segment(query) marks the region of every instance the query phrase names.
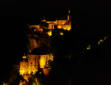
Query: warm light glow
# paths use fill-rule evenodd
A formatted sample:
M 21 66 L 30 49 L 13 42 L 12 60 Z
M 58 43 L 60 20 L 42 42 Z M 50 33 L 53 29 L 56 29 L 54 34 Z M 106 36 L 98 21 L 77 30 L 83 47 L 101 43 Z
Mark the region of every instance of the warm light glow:
M 60 25 L 65 25 L 67 21 L 68 20 L 56 20 L 57 24 Z
M 54 28 L 54 24 L 49 24 L 48 29 L 53 29 Z
M 23 74 L 23 78 L 28 82 L 30 77 L 32 76 L 28 74 L 25 74 L 24 76 Z
M 44 20 L 41 20 L 41 22 L 46 22 L 46 19 L 42 19 Z
M 71 29 L 70 25 L 67 29 L 69 32 Z
M 58 25 L 57 28 L 60 29 L 63 27 L 60 25 Z
M 26 74 L 27 72 L 27 68 L 28 64 L 27 66 L 28 63 L 25 61 L 21 61 L 20 64 L 20 71 L 19 69 L 20 75 Z
M 21 61 L 20 64 L 20 70 L 19 68 L 20 75 L 25 75 L 30 74 L 28 75 L 32 74 L 34 74 L 38 71 L 38 67 L 40 64 L 40 68 L 45 68 L 46 64 L 48 67 L 48 61 L 53 61 L 54 58 L 52 54 L 49 54 L 45 55 L 28 55 L 28 61 Z M 24 76 L 24 78 L 25 78 L 25 77 Z
M 65 34 L 62 32 L 60 32 L 60 35 L 63 36 Z
M 101 38 L 98 42 L 98 46 L 99 45 L 105 41 L 102 39 Z
M 50 69 L 46 68 L 44 68 L 43 71 L 44 75 L 47 76 L 49 75 L 50 71 Z
M 71 25 L 65 25 L 63 29 L 69 31 L 71 30 Z
M 3 82 L 3 85 L 10 85 L 6 82 Z
M 44 29 L 48 29 L 49 31 L 46 33 L 50 36 L 52 36 L 52 31 L 55 29 L 60 29 L 61 31 L 61 29 L 66 31 L 70 31 L 72 29 L 71 26 L 71 22 L 70 9 L 68 12 L 67 19 L 56 20 L 52 21 L 48 21 L 45 19 L 41 20 L 41 22 L 43 22 L 49 25 L 47 26 L 41 25 L 43 26 L 39 25 L 29 25 L 30 30 L 31 28 L 35 28 L 34 31 L 35 32 L 44 32 Z
M 29 25 L 30 30 L 32 28 L 34 28 L 39 29 L 40 27 L 40 25 Z
M 49 66 L 48 63 L 48 61 L 53 61 L 54 60 L 54 56 L 51 54 L 47 54 L 49 55 L 41 55 L 40 58 L 40 68 L 46 68 L 44 67 Z
M 39 56 L 37 55 L 28 55 L 28 74 L 32 74 L 30 73 L 35 74 L 38 70 L 39 58 Z
M 3 84 L 4 85 L 6 85 L 5 81 Z
M 23 70 L 20 70 L 20 74 L 23 75 L 25 72 L 24 68 Z
M 19 85 L 26 85 L 26 82 L 21 80 L 20 79 Z
M 40 68 L 44 68 L 46 64 L 46 56 L 41 56 L 40 59 Z
M 51 36 L 52 36 L 52 31 L 48 31 L 48 35 Z
M 92 49 L 91 48 L 91 45 L 89 45 L 85 48 L 88 50 Z
M 24 56 L 21 58 L 25 59 L 28 57 Z
M 70 20 L 70 15 L 71 11 L 69 9 L 68 12 L 67 20 Z

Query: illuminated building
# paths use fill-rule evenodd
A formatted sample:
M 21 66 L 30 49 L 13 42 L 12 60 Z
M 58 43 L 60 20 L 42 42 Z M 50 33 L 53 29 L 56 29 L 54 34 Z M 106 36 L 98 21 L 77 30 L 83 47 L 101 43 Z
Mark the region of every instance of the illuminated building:
M 48 24 L 48 26 L 34 25 L 29 25 L 30 30 L 31 29 L 34 28 L 34 31 L 37 32 L 43 32 L 45 29 L 49 29 L 48 30 L 47 34 L 50 36 L 52 36 L 52 32 L 54 29 L 58 29 L 66 31 L 70 31 L 71 29 L 71 20 L 70 11 L 68 11 L 68 13 L 67 18 L 62 20 L 48 21 L 44 19 L 45 20 L 41 20 L 41 22 L 43 22 L 47 24 Z
M 51 39 L 50 37 L 53 35 L 53 30 L 57 30 L 55 29 L 66 31 L 70 31 L 71 29 L 71 23 L 70 10 L 69 13 L 67 17 L 67 19 L 62 20 L 48 21 L 44 19 L 40 21 L 45 23 L 49 25 L 45 26 L 40 24 L 41 25 L 29 25 L 28 28 L 29 28 L 31 32 L 27 34 L 28 41 L 27 46 L 28 51 L 25 56 L 21 57 L 24 59 L 21 61 L 20 62 L 20 66 L 19 70 L 20 76 L 21 74 L 23 78 L 28 82 L 30 77 L 36 74 L 39 70 L 40 68 L 46 77 L 49 73 L 51 69 L 51 65 L 49 64 L 54 61 L 54 57 L 53 54 L 50 49 L 51 47 L 50 43 Z M 41 52 L 40 49 L 47 50 L 47 52 L 45 52 L 39 53 Z M 59 31 L 61 32 L 58 33 L 62 36 L 64 35 L 64 32 Z M 21 81 L 20 80 L 21 85 L 23 84 L 21 83 L 25 83 Z M 47 31 L 43 31 L 45 30 L 47 29 Z
M 28 61 L 23 60 L 23 61 L 20 62 L 20 73 L 21 75 L 28 74 L 35 74 L 38 70 L 39 66 L 40 68 L 44 68 L 48 66 L 47 65 L 49 61 L 53 61 L 53 57 L 54 58 L 52 54 L 48 54 L 46 55 L 28 55 Z
M 22 75 L 27 74 L 28 70 L 27 67 L 28 69 L 28 63 L 25 61 L 21 61 L 20 64 L 20 71 L 19 69 L 20 75 Z

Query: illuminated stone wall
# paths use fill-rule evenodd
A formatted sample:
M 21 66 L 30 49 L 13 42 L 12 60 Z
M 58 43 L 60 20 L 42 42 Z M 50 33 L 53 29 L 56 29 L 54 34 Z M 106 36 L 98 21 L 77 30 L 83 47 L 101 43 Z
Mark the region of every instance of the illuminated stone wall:
M 28 73 L 31 74 L 31 73 L 34 74 L 38 71 L 39 63 L 39 55 L 28 55 Z
M 46 55 L 28 55 L 28 61 L 24 61 L 24 60 L 20 62 L 20 72 L 19 70 L 20 74 L 21 75 L 28 74 L 32 74 L 33 75 L 37 72 L 39 67 L 42 69 L 48 67 L 46 68 L 50 68 L 49 63 L 49 61 L 52 61 L 53 63 L 54 57 L 52 54 L 48 54 Z

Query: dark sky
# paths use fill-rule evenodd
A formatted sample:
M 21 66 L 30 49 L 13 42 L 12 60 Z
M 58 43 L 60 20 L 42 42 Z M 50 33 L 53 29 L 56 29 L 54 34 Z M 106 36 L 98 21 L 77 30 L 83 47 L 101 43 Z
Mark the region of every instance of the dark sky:
M 70 48 L 74 46 L 74 55 L 77 56 L 78 56 L 80 51 L 88 42 L 97 39 L 97 35 L 99 37 L 106 35 L 108 35 L 109 37 L 110 33 L 111 33 L 109 28 L 111 28 L 110 23 L 111 18 L 110 15 L 111 6 L 110 5 L 111 1 L 109 0 L 80 0 L 82 1 L 74 0 L 38 0 L 34 1 L 30 0 L 31 1 L 25 0 L 1 0 L 0 3 L 0 35 L 1 53 L 0 66 L 2 69 L 1 73 L 0 74 L 1 75 L 5 77 L 2 73 L 4 73 L 4 74 L 8 72 L 7 70 L 10 69 L 11 65 L 16 62 L 16 60 L 19 56 L 23 55 L 25 48 L 25 27 L 27 23 L 32 23 L 39 22 L 39 19 L 44 16 L 61 16 L 67 13 L 67 9 L 71 9 L 72 22 L 73 34 L 71 31 L 71 34 L 67 34 L 68 36 L 69 37 L 65 37 L 65 41 L 66 41 L 64 45 L 67 45 L 66 48 Z M 78 71 L 79 76 L 81 75 L 82 80 L 84 75 L 85 77 L 84 72 L 88 75 L 86 76 L 89 77 L 86 70 L 89 70 L 89 72 L 93 72 L 91 67 L 89 68 L 91 69 L 87 69 L 88 65 L 85 66 L 80 68 L 78 66 L 77 69 L 82 70 L 85 67 L 85 70 L 81 72 L 81 71 L 79 72 L 81 73 L 80 75 Z M 99 78 L 100 76 L 98 75 L 98 80 L 102 80 L 104 78 Z M 59 45 L 60 47 L 62 44 L 63 40 Z M 99 74 L 99 71 L 103 68 L 97 70 Z M 92 67 L 93 67 L 95 71 L 94 64 Z M 79 61 L 75 60 L 73 60 L 77 62 Z M 106 70 L 104 71 L 110 71 L 108 70 L 104 69 Z M 87 78 L 85 80 L 86 82 L 88 78 Z M 79 78 L 78 77 L 78 80 L 79 82 Z M 100 74 L 101 76 L 102 74 L 102 73 Z M 1 79 L 3 78 L 1 77 L 0 77 Z M 93 81 L 91 80 L 90 80 L 91 82 Z

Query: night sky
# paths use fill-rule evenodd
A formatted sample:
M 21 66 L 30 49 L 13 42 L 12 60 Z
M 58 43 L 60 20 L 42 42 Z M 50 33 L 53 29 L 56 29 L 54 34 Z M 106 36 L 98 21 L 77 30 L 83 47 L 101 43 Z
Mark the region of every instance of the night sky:
M 69 75 L 66 75 L 66 77 L 70 75 L 71 80 L 75 79 L 74 80 L 75 85 L 84 85 L 82 84 L 89 85 L 106 85 L 110 83 L 111 77 L 110 79 L 111 73 L 111 43 L 111 33 L 110 29 L 111 27 L 110 23 L 111 17 L 110 18 L 111 12 L 110 14 L 111 7 L 110 5 L 111 1 L 109 0 L 90 0 L 86 1 L 82 0 L 83 1 L 71 0 L 40 0 L 33 1 L 11 0 L 3 0 L 1 1 L 0 2 L 0 42 L 1 46 L 0 67 L 1 67 L 0 74 L 0 80 L 2 80 L 7 76 L 9 71 L 12 67 L 12 65 L 17 63 L 19 61 L 17 61 L 24 53 L 26 45 L 26 38 L 25 34 L 27 24 L 39 23 L 41 17 L 45 16 L 52 17 L 56 16 L 57 17 L 61 17 L 67 15 L 67 10 L 70 9 L 71 11 L 72 22 L 72 26 L 73 32 L 66 33 L 66 35 L 61 39 L 57 39 L 57 40 L 54 44 L 57 51 L 57 55 L 61 56 L 70 55 L 74 54 L 73 55 L 70 61 L 65 60 L 67 61 L 60 62 L 60 60 L 57 60 L 57 68 L 59 69 L 63 66 L 62 70 L 60 70 L 59 74 L 63 75 L 69 73 Z M 96 43 L 98 39 L 103 38 L 101 37 L 108 36 L 108 40 L 107 40 L 103 43 L 101 47 L 97 47 Z M 93 48 L 89 53 L 85 49 L 88 44 L 92 44 Z M 63 70 L 68 69 L 62 74 L 61 74 Z M 67 65 L 63 64 L 67 62 Z

